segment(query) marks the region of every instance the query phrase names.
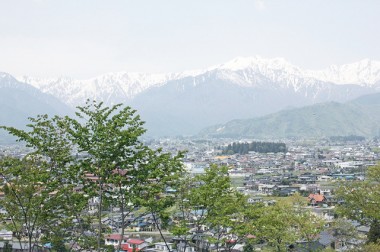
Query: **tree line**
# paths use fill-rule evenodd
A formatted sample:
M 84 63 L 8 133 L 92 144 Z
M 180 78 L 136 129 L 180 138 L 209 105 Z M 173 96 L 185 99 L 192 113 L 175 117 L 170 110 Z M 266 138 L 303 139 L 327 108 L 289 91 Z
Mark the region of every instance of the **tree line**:
M 350 135 L 348 136 L 333 136 L 329 137 L 330 140 L 336 142 L 340 141 L 341 142 L 359 141 L 365 141 L 365 137 L 356 135 Z
M 258 142 L 254 141 L 250 143 L 245 142 L 245 143 L 234 142 L 226 147 L 223 148 L 222 154 L 242 154 L 240 155 L 246 154 L 251 151 L 261 153 L 268 153 L 272 152 L 274 153 L 281 152 L 285 153 L 287 150 L 286 145 L 285 143 L 267 142 Z

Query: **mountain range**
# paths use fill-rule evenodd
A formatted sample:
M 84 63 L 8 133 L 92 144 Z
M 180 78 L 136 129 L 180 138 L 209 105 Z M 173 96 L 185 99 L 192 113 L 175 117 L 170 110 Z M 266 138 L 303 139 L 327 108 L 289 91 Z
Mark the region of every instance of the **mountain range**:
M 380 92 L 380 62 L 366 59 L 355 63 L 338 66 L 331 66 L 324 70 L 306 70 L 291 64 L 282 58 L 266 59 L 258 57 L 243 58 L 239 57 L 227 63 L 201 70 L 164 74 L 130 73 L 126 72 L 110 73 L 86 80 L 77 80 L 70 78 L 43 79 L 26 76 L 18 77 L 11 83 L 18 83 L 14 86 L 13 93 L 21 85 L 27 85 L 34 93 L 33 99 L 40 101 L 47 99 L 38 97 L 49 97 L 50 104 L 53 98 L 59 107 L 46 106 L 66 111 L 83 104 L 88 99 L 93 99 L 104 102 L 108 105 L 122 103 L 136 109 L 146 123 L 149 134 L 153 136 L 194 135 L 204 128 L 217 124 L 222 124 L 235 119 L 245 119 L 261 117 L 285 109 L 297 108 L 325 102 L 333 102 L 344 103 L 364 95 Z M 13 106 L 15 101 L 8 100 L 4 103 Z M 25 98 L 24 102 L 30 104 L 37 104 L 34 100 L 30 102 Z M 6 118 L 2 116 L 0 123 L 7 122 Z M 30 116 L 31 112 L 26 113 L 22 116 Z
M 71 106 L 76 106 L 84 103 L 87 98 L 98 99 L 110 104 L 117 102 L 122 102 L 129 101 L 150 88 L 163 86 L 171 81 L 177 81 L 189 77 L 195 79 L 200 77 L 205 78 L 217 72 L 218 78 L 229 81 L 240 86 L 254 88 L 270 88 L 268 82 L 273 83 L 272 88 L 285 87 L 292 88 L 296 90 L 305 86 L 310 86 L 319 82 L 323 83 L 340 84 L 354 84 L 363 87 L 380 87 L 380 62 L 367 59 L 354 63 L 340 66 L 333 65 L 326 69 L 314 71 L 302 69 L 292 64 L 281 58 L 267 59 L 256 57 L 244 58 L 240 57 L 228 62 L 202 70 L 189 71 L 178 73 L 156 74 L 119 72 L 106 74 L 93 78 L 85 80 L 76 80 L 71 78 L 65 77 L 47 79 L 24 76 L 16 78 L 22 82 L 30 84 L 39 89 L 44 93 L 48 93 L 62 100 L 67 104 Z

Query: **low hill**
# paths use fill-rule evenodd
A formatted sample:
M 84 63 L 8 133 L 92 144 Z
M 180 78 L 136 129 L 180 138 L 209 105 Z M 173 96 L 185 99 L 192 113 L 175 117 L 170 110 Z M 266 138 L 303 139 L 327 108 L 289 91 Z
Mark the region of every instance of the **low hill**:
M 285 110 L 276 113 L 261 117 L 243 120 L 235 120 L 219 125 L 214 126 L 207 128 L 200 132 L 200 135 L 211 137 L 247 137 L 267 139 L 274 138 L 316 138 L 334 136 L 341 136 L 356 135 L 368 137 L 378 136 L 380 133 L 380 93 L 360 97 L 347 103 L 340 103 L 334 102 L 322 103 L 297 109 Z

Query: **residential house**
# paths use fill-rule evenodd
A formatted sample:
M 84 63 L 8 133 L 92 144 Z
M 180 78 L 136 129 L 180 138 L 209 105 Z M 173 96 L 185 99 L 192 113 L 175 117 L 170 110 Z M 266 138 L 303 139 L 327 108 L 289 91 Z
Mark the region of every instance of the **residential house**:
M 315 206 L 317 205 L 320 206 L 326 203 L 326 199 L 324 195 L 318 194 L 310 194 L 308 197 L 308 198 L 310 205 Z
M 172 243 L 158 242 L 154 244 L 154 248 L 143 249 L 145 250 L 143 251 L 149 252 L 147 251 L 154 252 L 169 252 L 174 250 L 174 243 Z
M 263 202 L 263 198 L 261 197 L 250 197 L 247 199 L 248 203 L 253 204 L 261 202 Z
M 121 244 L 122 243 L 126 243 L 128 239 L 128 236 L 124 236 L 123 239 L 122 238 L 121 234 L 107 234 L 109 235 L 105 235 L 105 245 L 111 245 L 116 246 L 120 243 L 118 242 L 122 239 Z
M 126 241 L 126 243 L 122 244 L 121 248 L 122 248 L 123 251 L 133 252 L 137 252 L 145 248 L 149 245 L 146 241 L 141 239 L 137 239 L 131 238 Z

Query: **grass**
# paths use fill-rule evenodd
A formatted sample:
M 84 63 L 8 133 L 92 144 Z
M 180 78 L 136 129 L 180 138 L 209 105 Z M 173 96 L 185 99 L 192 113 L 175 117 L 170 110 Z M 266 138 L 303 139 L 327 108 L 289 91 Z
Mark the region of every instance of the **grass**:
M 231 179 L 231 183 L 233 187 L 240 187 L 244 186 L 245 179 L 243 178 L 245 177 L 232 177 Z

